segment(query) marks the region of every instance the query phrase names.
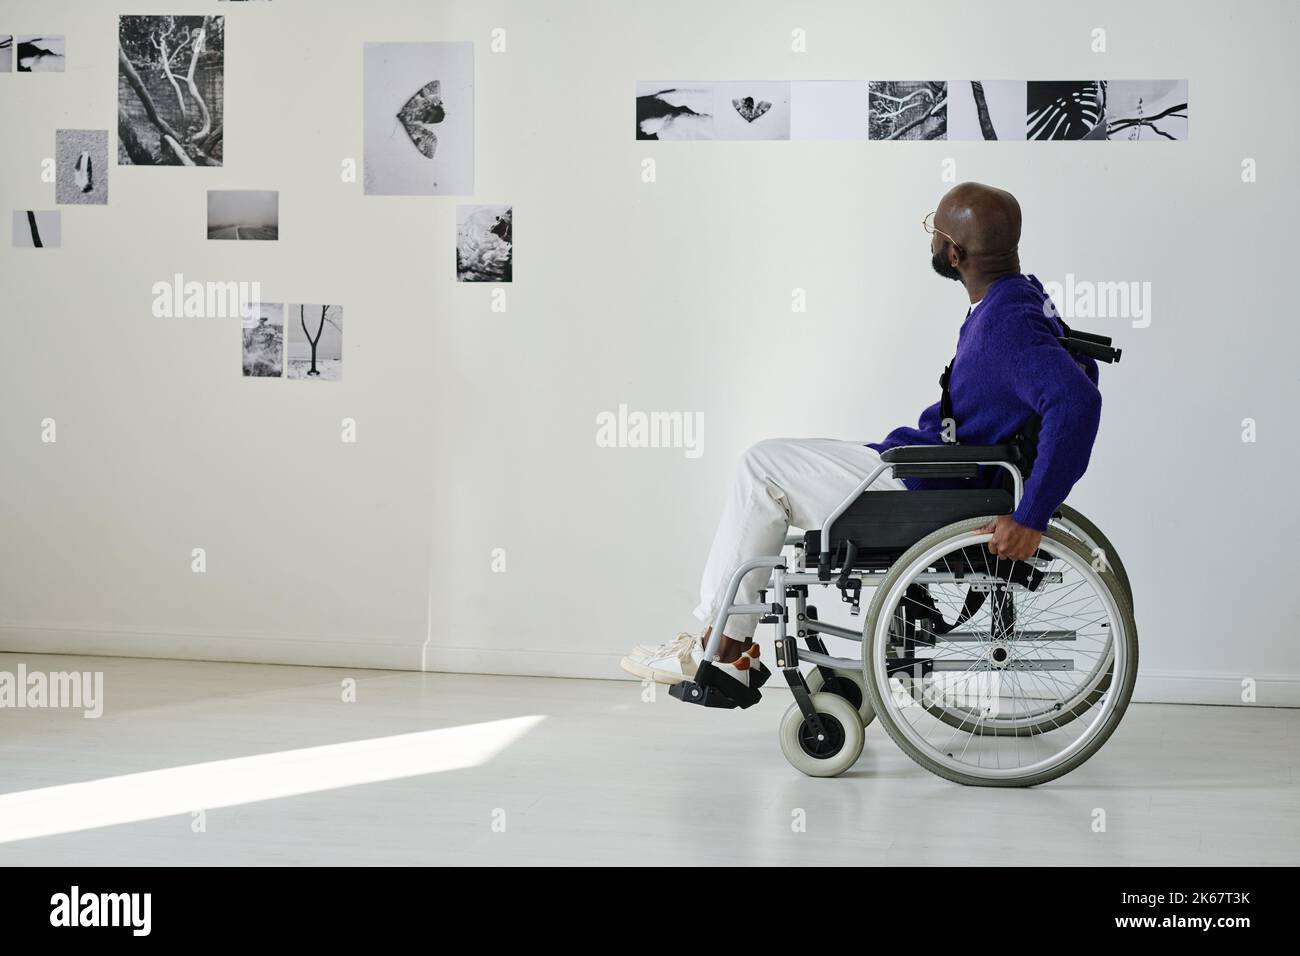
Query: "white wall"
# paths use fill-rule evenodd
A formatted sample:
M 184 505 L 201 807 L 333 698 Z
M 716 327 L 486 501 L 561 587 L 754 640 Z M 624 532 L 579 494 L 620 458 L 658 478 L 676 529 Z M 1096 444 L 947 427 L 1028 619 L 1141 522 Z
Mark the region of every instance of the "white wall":
M 53 187 L 38 178 L 58 127 L 114 129 L 118 13 L 215 12 L 227 15 L 226 166 L 218 171 L 113 167 L 108 207 L 65 207 L 61 251 L 0 249 L 0 449 L 0 648 L 614 677 L 623 650 L 690 626 L 699 569 L 735 456 L 762 436 L 820 434 L 873 440 L 932 400 L 964 310 L 959 288 L 932 275 L 920 221 L 944 190 L 939 164 L 951 156 L 960 176 L 1010 188 L 1025 207 L 1024 266 L 1044 279 L 1150 280 L 1155 314 L 1146 330 L 1111 324 L 1126 358 L 1103 373 L 1104 423 L 1092 467 L 1071 501 L 1100 522 L 1122 551 L 1134 583 L 1143 653 L 1139 697 L 1235 702 L 1242 676 L 1259 680 L 1261 702 L 1300 703 L 1300 645 L 1295 598 L 1297 337 L 1293 298 L 1296 128 L 1289 111 L 1298 7 L 1291 3 L 1097 3 L 903 4 L 736 2 L 321 2 L 5 2 L 0 32 L 61 31 L 68 35 L 66 75 L 0 75 L 0 210 L 53 207 Z M 1189 78 L 1190 143 L 636 143 L 631 96 L 637 79 L 927 78 Z M 471 38 L 476 43 L 476 192 L 472 200 L 368 197 L 338 177 L 341 159 L 360 158 L 362 41 Z M 342 383 L 241 380 L 238 320 L 155 320 L 149 288 L 177 272 L 189 278 L 261 280 L 268 301 L 342 302 L 347 323 Z M 518 257 L 505 315 L 489 311 L 489 287 L 454 283 L 454 207 L 458 200 L 515 204 Z M 705 452 L 597 449 L 594 416 L 618 407 L 703 412 Z M 206 242 L 206 189 L 280 189 L 280 242 Z M 507 28 L 508 53 L 489 53 L 489 30 Z M 1109 53 L 1090 53 L 1090 29 L 1108 29 Z M 207 548 L 208 573 L 190 573 L 191 548 Z M 359 442 L 339 441 L 340 418 L 356 418 Z M 790 314 L 792 288 L 808 290 L 809 312 Z M 1242 157 L 1258 160 L 1259 182 L 1241 184 Z M 1242 418 L 1258 419 L 1258 443 L 1240 442 Z M 490 549 L 506 548 L 508 572 L 490 573 Z M 808 53 L 790 53 L 791 28 L 807 30 Z M 640 182 L 642 158 L 658 160 L 658 182 Z M 57 419 L 57 444 L 39 441 L 45 417 Z

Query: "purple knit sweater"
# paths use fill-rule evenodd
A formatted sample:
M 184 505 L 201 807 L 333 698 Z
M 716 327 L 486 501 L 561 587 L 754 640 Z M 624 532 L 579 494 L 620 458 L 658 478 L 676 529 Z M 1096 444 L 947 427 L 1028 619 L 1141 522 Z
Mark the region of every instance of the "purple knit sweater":
M 1042 418 L 1037 455 L 1013 520 L 1031 529 L 1045 530 L 1051 516 L 1086 470 L 1099 424 L 1101 405 L 1096 362 L 1089 358 L 1077 359 L 1055 339 L 1064 332 L 1058 320 L 1045 314 L 1046 291 L 1034 276 L 1018 274 L 996 279 L 961 326 L 951 375 L 950 390 L 957 439 L 961 444 L 988 445 L 1007 442 L 1035 412 Z M 869 445 L 878 451 L 901 445 L 942 444 L 940 406 L 938 402 L 922 411 L 917 427 L 897 427 L 883 441 Z M 906 479 L 908 488 L 954 487 L 954 482 L 929 479 Z

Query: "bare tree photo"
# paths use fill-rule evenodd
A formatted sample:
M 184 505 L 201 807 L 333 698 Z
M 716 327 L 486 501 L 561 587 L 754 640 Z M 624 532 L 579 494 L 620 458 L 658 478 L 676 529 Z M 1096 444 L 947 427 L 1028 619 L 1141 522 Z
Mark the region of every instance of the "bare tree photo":
M 315 379 L 323 381 L 342 380 L 342 306 L 321 304 L 290 304 L 289 309 L 288 352 L 287 377 L 293 379 Z
M 119 30 L 119 78 L 118 82 L 119 164 L 128 165 L 222 166 L 223 146 L 224 52 L 224 16 L 121 16 Z

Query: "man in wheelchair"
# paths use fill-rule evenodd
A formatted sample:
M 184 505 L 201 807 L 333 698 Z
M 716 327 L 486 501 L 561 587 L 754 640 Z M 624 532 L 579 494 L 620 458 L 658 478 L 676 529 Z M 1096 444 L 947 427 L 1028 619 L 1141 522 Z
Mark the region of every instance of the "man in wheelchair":
M 950 190 L 924 222 L 935 273 L 962 283 L 970 306 L 958 333 L 955 356 L 942 378 L 942 399 L 921 412 L 917 426 L 895 428 L 883 440 L 867 444 L 831 439 L 770 439 L 755 444 L 742 456 L 705 566 L 696 617 L 706 624 L 714 621 L 734 573 L 753 558 L 781 553 L 790 526 L 815 530 L 868 475 L 880 473 L 868 490 L 936 489 L 996 483 L 1005 472 L 995 467 L 981 467 L 976 478 L 952 478 L 952 470 L 916 463 L 907 479 L 890 476 L 880 457 L 891 449 L 912 446 L 1004 446 L 1036 426 L 1036 454 L 1014 511 L 996 516 L 988 526 L 987 553 L 1017 562 L 1034 556 L 1050 519 L 1086 470 L 1099 423 L 1101 404 L 1096 360 L 1063 347 L 1062 338 L 1069 335 L 1037 278 L 1020 272 L 1021 209 L 1014 195 L 979 183 L 963 183 Z M 710 683 L 722 694 L 744 701 L 768 677 L 753 637 L 759 614 L 732 615 L 715 645 Z M 623 669 L 643 678 L 673 685 L 695 676 L 710 636 L 708 627 L 700 637 L 686 634 L 657 647 L 640 646 L 622 660 Z M 771 567 L 760 567 L 743 577 L 733 598 L 736 606 L 758 606 Z

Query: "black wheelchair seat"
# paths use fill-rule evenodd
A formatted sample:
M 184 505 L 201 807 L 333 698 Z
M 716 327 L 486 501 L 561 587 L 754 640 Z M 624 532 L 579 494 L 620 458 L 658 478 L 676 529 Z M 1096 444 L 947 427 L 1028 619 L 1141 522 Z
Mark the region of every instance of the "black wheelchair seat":
M 854 544 L 857 552 L 852 566 L 857 569 L 888 567 L 905 551 L 922 538 L 947 525 L 970 518 L 1012 513 L 1014 500 L 1010 492 L 1001 488 L 951 490 L 874 490 L 863 493 L 833 525 L 830 549 L 834 556 L 850 541 Z M 817 529 L 806 532 L 804 540 L 806 558 L 810 564 L 817 562 L 821 551 L 821 530 Z M 969 454 L 970 446 L 961 446 Z
M 984 461 L 1014 463 L 1021 459 L 1021 448 L 1016 444 L 986 445 L 940 444 L 936 445 L 920 445 L 898 446 L 888 449 L 881 454 L 881 460 L 893 464 L 939 463 Z

